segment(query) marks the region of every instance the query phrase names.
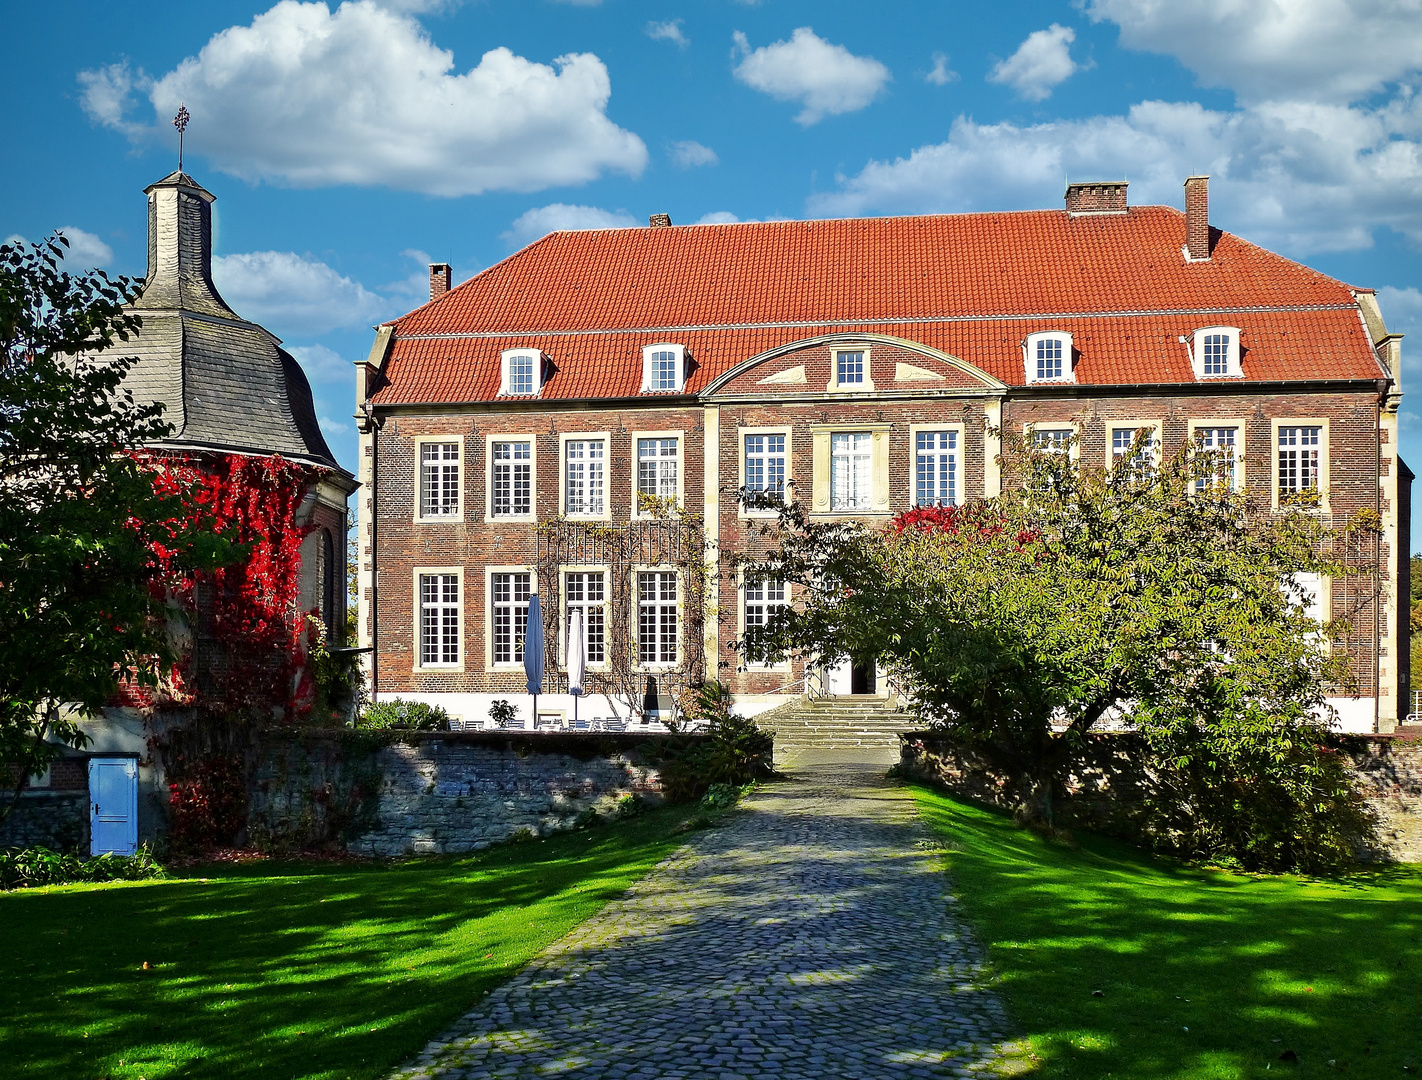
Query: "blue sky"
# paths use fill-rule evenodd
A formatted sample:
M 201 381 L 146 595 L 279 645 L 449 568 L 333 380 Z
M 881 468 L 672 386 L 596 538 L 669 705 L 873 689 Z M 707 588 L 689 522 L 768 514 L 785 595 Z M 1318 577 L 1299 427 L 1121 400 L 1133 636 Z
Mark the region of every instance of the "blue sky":
M 218 282 L 231 305 L 279 334 L 309 371 L 327 436 L 345 464 L 354 465 L 351 362 L 368 351 L 371 324 L 414 307 L 426 296 L 426 262 L 450 261 L 461 280 L 552 228 L 640 222 L 662 210 L 679 222 L 1059 207 L 1064 179 L 1130 178 L 1132 203 L 1181 203 L 1185 175 L 1210 172 L 1212 223 L 1357 285 L 1376 287 L 1392 329 L 1422 330 L 1422 0 L 1073 0 L 1069 2 L 860 4 L 510 0 L 362 0 L 350 4 L 108 2 L 13 5 L 6 10 L 3 134 L 11 167 L 0 173 L 0 238 L 69 230 L 75 260 L 134 275 L 144 272 L 145 186 L 177 165 L 171 118 L 180 99 L 192 113 L 186 168 L 217 195 Z M 1404 402 L 1404 457 L 1422 467 L 1422 405 Z M 1404 384 L 1422 371 L 1422 332 L 1404 342 Z

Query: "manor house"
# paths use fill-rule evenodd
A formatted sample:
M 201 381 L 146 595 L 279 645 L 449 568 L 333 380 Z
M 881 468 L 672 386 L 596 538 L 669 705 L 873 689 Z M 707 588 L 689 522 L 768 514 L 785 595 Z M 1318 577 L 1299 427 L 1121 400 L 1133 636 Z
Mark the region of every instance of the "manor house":
M 731 556 L 754 548 L 763 519 L 733 496 L 738 488 L 797 497 L 815 518 L 882 521 L 913 507 L 990 497 L 1001 489 L 996 430 L 1020 432 L 1039 445 L 1072 445 L 1083 461 L 1111 465 L 1144 427 L 1158 456 L 1196 440 L 1232 455 L 1231 480 L 1267 508 L 1309 491 L 1337 525 L 1364 511 L 1381 519 L 1376 541 L 1350 554 L 1356 574 L 1312 583 L 1319 618 L 1347 616 L 1352 630 L 1332 645 L 1354 658 L 1359 696 L 1333 699 L 1346 731 L 1391 731 L 1408 710 L 1408 470 L 1398 456 L 1399 336 L 1387 332 L 1372 290 L 1349 286 L 1209 225 L 1207 176 L 1185 180 L 1184 208 L 1128 205 L 1126 183 L 1069 184 L 1063 209 L 1008 213 L 678 226 L 655 214 L 648 227 L 553 233 L 451 290 L 449 265 L 432 265 L 430 303 L 379 328 L 369 359 L 356 367 L 360 443 L 360 633 L 373 694 L 438 702 L 470 727 L 486 724 L 493 701 L 509 700 L 528 724 L 567 724 L 576 712 L 563 674 L 569 618 L 581 611 L 591 692 L 578 701 L 578 727 L 643 723 L 660 715 L 688 664 L 731 685 L 740 709 L 754 713 L 806 695 L 877 701 L 887 688 L 874 666 L 744 665 L 730 644 L 789 596 L 773 585 L 744 586 Z M 646 545 L 613 541 L 651 526 L 657 507 L 673 503 L 705 521 L 704 576 Z M 522 667 L 522 629 L 535 591 L 549 624 L 546 690 L 533 717 Z M 631 675 L 648 684 L 642 699 L 616 689 Z M 624 641 L 627 671 L 613 671 Z

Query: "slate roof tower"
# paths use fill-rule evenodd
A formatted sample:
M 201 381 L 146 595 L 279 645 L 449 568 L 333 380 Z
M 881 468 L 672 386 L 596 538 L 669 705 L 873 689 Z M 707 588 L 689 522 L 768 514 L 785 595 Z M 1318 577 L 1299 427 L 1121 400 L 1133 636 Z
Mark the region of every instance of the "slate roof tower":
M 298 363 L 265 328 L 242 318 L 223 300 L 212 279 L 211 205 L 216 198 L 188 175 L 178 170 L 144 189 L 148 199 L 148 270 L 144 290 L 134 306 L 144 321 L 140 332 L 124 346 L 125 353 L 138 357 L 125 383 L 140 402 L 163 401 L 166 417 L 178 430 L 160 445 L 164 448 L 273 455 L 334 470 L 354 489 L 353 479 L 336 463 L 317 422 L 309 384 Z

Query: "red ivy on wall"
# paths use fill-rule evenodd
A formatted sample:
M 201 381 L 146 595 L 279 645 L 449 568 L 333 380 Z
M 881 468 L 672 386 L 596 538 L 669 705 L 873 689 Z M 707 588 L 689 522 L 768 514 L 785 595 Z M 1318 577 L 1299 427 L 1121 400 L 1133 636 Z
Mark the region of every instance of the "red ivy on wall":
M 169 598 L 187 612 L 194 636 L 192 646 L 173 674 L 170 685 L 157 697 L 139 687 L 125 686 L 122 703 L 147 706 L 156 704 L 199 705 L 219 713 L 273 716 L 276 708 L 289 720 L 310 708 L 314 686 L 305 666 L 305 617 L 298 607 L 302 542 L 314 525 L 297 523 L 298 509 L 321 470 L 273 457 L 215 454 L 146 456 L 161 488 L 190 490 L 190 523 L 204 523 L 243 547 L 244 554 L 235 565 L 193 576 L 171 573 L 173 553 L 157 543 L 151 549 Z

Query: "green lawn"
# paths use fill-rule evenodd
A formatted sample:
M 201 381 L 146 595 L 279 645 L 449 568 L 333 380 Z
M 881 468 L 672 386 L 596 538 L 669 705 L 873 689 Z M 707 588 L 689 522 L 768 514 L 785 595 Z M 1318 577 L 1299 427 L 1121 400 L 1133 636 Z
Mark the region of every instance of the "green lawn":
M 1411 866 L 1340 881 L 1269 878 L 1196 870 L 1099 837 L 1081 835 L 1079 848 L 1051 844 L 989 811 L 954 801 L 936 790 L 914 788 L 923 817 L 943 836 L 954 887 L 966 913 L 990 948 L 991 963 L 1015 1020 L 1042 1062 L 1034 1078 L 1106 1078 L 1168 1080 L 1297 1076 L 1405 1077 L 1422 1071 L 1422 867 Z M 1279 1059 L 1289 1049 L 1298 1063 Z
M 379 864 L 263 863 L 195 870 L 192 876 L 161 882 L 53 887 L 0 894 L 0 1077 L 103 1078 L 373 1078 L 408 1056 L 536 953 L 634 882 L 682 840 L 672 830 L 691 811 L 671 807 L 593 830 L 501 847 L 478 856 Z

